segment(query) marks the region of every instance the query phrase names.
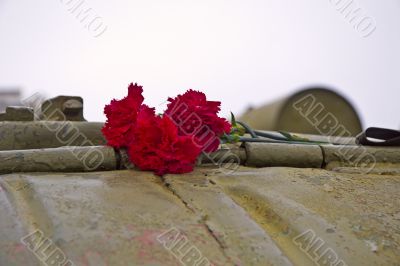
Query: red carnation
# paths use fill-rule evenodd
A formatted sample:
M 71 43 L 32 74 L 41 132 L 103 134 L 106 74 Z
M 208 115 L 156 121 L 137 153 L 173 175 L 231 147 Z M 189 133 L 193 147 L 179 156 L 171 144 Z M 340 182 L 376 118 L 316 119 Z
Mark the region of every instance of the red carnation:
M 107 120 L 102 130 L 103 134 L 107 140 L 108 145 L 118 148 L 129 145 L 130 140 L 130 136 L 131 132 L 135 125 L 138 114 L 139 109 L 144 99 L 142 95 L 143 90 L 141 86 L 131 83 L 128 88 L 128 96 L 127 96 L 121 100 L 117 100 L 113 99 L 110 104 L 105 106 L 104 110 Z
M 170 98 L 168 99 L 169 103 L 165 114 L 172 119 L 179 129 L 179 135 L 186 136 L 195 135 L 194 142 L 200 147 L 202 151 L 209 152 L 217 151 L 220 142 L 219 138 L 225 133 L 229 134 L 231 129 L 230 123 L 226 119 L 221 118 L 217 115 L 220 110 L 220 102 L 214 101 L 207 101 L 205 94 L 201 92 L 192 90 L 189 90 L 182 95 L 178 95 L 175 99 Z
M 159 117 L 155 115 L 154 108 L 150 108 L 143 104 L 138 114 L 135 127 L 132 133 L 132 141 L 128 147 L 128 151 L 130 159 L 135 165 L 142 170 L 152 170 L 158 175 L 162 175 L 168 173 L 176 173 L 174 174 L 192 172 L 195 162 L 201 151 L 193 142 L 191 136 L 178 136 L 178 129 L 168 116 Z

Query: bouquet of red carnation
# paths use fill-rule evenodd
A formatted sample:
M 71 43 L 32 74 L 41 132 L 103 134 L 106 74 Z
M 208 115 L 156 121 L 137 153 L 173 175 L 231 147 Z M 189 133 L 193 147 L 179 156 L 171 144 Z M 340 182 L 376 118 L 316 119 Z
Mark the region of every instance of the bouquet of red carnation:
M 205 94 L 199 91 L 189 90 L 185 93 L 174 98 L 169 98 L 167 109 L 162 115 L 156 115 L 155 109 L 143 104 L 144 98 L 142 94 L 143 90 L 141 86 L 131 83 L 128 88 L 128 95 L 120 100 L 112 100 L 109 105 L 105 106 L 104 112 L 107 119 L 102 131 L 109 145 L 118 148 L 126 148 L 131 162 L 140 169 L 153 171 L 158 175 L 163 175 L 169 173 L 186 173 L 192 171 L 197 158 L 201 152 L 212 152 L 218 149 L 221 137 L 225 134 L 229 134 L 231 130 L 231 124 L 225 119 L 218 116 L 221 102 L 207 101 Z

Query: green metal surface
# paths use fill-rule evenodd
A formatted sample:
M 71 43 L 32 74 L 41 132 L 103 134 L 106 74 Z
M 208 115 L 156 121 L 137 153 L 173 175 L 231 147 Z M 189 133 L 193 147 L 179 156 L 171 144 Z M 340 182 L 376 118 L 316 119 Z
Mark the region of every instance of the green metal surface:
M 347 173 L 317 169 L 303 169 L 275 167 L 257 169 L 241 167 L 230 176 L 219 174 L 211 167 L 198 167 L 194 173 L 185 175 L 168 175 L 163 178 L 156 177 L 150 173 L 131 170 L 85 173 L 59 173 L 13 174 L 0 176 L 0 265 L 40 265 L 39 259 L 21 242 L 21 238 L 39 229 L 55 245 L 76 265 L 196 265 L 191 261 L 181 261 L 190 248 L 197 249 L 205 266 L 208 261 L 214 265 L 316 265 L 320 265 L 332 249 L 341 265 L 398 265 L 400 256 L 400 175 L 395 173 L 373 174 Z M 186 242 L 174 249 L 165 248 L 156 238 L 174 228 L 186 237 Z M 307 239 L 298 236 L 307 232 L 314 235 L 314 239 L 324 244 L 319 248 L 313 247 L 306 249 Z

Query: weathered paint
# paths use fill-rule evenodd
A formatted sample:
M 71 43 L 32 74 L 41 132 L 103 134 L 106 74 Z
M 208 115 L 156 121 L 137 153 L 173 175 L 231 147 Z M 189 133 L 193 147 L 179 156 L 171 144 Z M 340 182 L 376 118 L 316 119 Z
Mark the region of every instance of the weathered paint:
M 40 149 L 45 148 L 53 148 L 65 146 L 84 146 L 105 145 L 106 142 L 101 132 L 101 128 L 103 127 L 103 123 L 92 122 L 58 121 L 37 121 L 33 122 L 0 122 L 0 150 Z
M 68 147 L 45 149 L 17 150 L 9 151 L 0 151 L 0 174 L 22 172 L 77 172 L 96 171 L 117 170 L 119 163 L 117 156 L 113 148 L 108 146 L 68 146 Z
M 163 178 L 156 177 L 150 173 L 131 170 L 85 173 L 61 173 L 13 174 L 0 176 L 0 265 L 39 265 L 39 259 L 21 243 L 20 239 L 38 229 L 76 265 L 182 265 L 179 261 L 185 250 L 200 252 L 203 259 L 217 265 L 315 265 L 313 260 L 331 257 L 344 265 L 396 265 L 400 260 L 400 195 L 400 175 L 395 173 L 385 174 L 369 174 L 347 173 L 317 169 L 305 169 L 274 167 L 257 169 L 241 167 L 232 175 L 215 175 L 215 169 L 208 167 L 198 167 L 195 172 L 185 175 L 168 175 Z M 180 248 L 167 248 L 156 238 L 175 227 L 183 244 Z M 323 244 L 320 249 L 302 249 L 308 238 Z

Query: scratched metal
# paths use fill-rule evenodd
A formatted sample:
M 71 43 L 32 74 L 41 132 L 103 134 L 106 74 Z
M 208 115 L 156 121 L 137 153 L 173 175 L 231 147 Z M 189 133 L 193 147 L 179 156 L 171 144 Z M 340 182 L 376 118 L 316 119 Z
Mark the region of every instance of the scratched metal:
M 339 265 L 398 265 L 400 257 L 400 175 L 397 171 L 376 172 L 372 174 L 362 174 L 354 170 L 339 168 L 333 171 L 317 169 L 300 169 L 279 167 L 258 169 L 241 167 L 232 175 L 219 175 L 212 168 L 198 167 L 195 172 L 185 175 L 170 175 L 160 178 L 150 173 L 131 170 L 87 173 L 55 173 L 13 174 L 0 176 L 0 265 L 46 265 L 46 259 L 50 260 L 52 250 L 58 248 L 72 265 L 196 265 L 301 265 L 323 265 L 334 261 Z M 47 251 L 37 240 L 37 251 L 31 251 L 20 239 L 38 230 L 43 233 L 43 238 L 52 242 Z M 168 231 L 180 233 L 166 246 L 156 238 Z M 190 251 L 196 260 L 189 260 Z

